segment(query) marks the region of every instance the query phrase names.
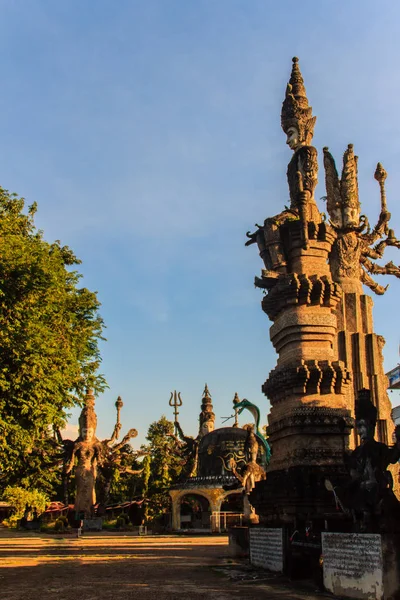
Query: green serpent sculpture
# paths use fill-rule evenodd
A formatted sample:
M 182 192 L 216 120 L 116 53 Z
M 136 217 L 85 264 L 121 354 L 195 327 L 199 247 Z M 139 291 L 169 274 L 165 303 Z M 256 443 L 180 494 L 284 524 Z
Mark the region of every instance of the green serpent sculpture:
M 246 399 L 244 399 L 239 402 L 234 402 L 234 407 L 240 415 L 246 408 L 251 413 L 255 421 L 256 433 L 263 445 L 265 450 L 266 460 L 266 464 L 268 465 L 270 461 L 271 455 L 271 448 L 267 440 L 260 430 L 259 428 L 260 424 L 260 411 L 257 406 Z

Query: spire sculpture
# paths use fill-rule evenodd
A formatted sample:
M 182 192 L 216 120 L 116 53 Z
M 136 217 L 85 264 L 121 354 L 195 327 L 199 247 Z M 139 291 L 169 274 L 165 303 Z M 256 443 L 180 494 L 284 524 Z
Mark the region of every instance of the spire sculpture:
M 281 122 L 289 146 L 294 152 L 287 171 L 291 203 L 280 215 L 265 220 L 249 238 L 246 246 L 256 242 L 265 266 L 255 284 L 266 291 L 261 307 L 273 323 L 270 332 L 271 340 L 279 356 L 277 366 L 272 370 L 262 388 L 271 404 L 267 437 L 273 448 L 266 481 L 257 483 L 249 499 L 266 522 L 298 522 L 306 516 L 319 519 L 332 510 L 323 482 L 325 474 L 340 488 L 348 479 L 344 458 L 346 450 L 357 446 L 357 428 L 351 436 L 355 414 L 355 400 L 360 389 L 367 388 L 376 411 L 378 444 L 391 444 L 394 427 L 390 414 L 391 406 L 386 393 L 387 382 L 383 369 L 383 338 L 373 332 L 372 299 L 363 292 L 363 283 L 379 295 L 387 289 L 372 279 L 371 274 L 389 274 L 400 278 L 400 268 L 391 262 L 383 266 L 376 264 L 388 246 L 400 247 L 400 243 L 389 226 L 390 216 L 387 207 L 385 188 L 386 172 L 379 163 L 374 176 L 380 187 L 381 213 L 372 231 L 366 217 L 362 215 L 358 187 L 357 157 L 351 144 L 344 154 L 342 175 L 339 179 L 334 160 L 328 150 L 324 148 L 327 220 L 323 219 L 315 203 L 314 194 L 318 170 L 316 149 L 310 146 L 315 125 L 298 62 L 295 57 L 281 112 Z M 390 466 L 394 481 L 398 482 L 398 465 Z
M 273 323 L 270 330 L 271 340 L 279 356 L 277 366 L 272 370 L 262 388 L 271 403 L 267 432 L 272 451 L 266 479 L 257 483 L 249 499 L 264 522 L 294 522 L 302 514 L 322 515 L 327 502 L 324 479 L 331 472 L 344 477 L 343 451 L 348 446 L 352 422 L 350 412 L 347 407 L 347 396 L 351 376 L 344 362 L 339 360 L 337 345 L 337 318 L 336 309 L 341 297 L 340 284 L 333 281 L 328 261 L 336 235 L 334 228 L 325 222 L 317 207 L 314 196 L 318 173 L 317 152 L 311 144 L 316 118 L 312 115 L 298 61 L 295 57 L 282 108 L 281 122 L 289 147 L 294 152 L 287 169 L 287 177 L 290 194 L 290 206 L 278 215 L 264 220 L 264 225 L 250 235 L 246 246 L 257 242 L 265 267 L 254 283 L 266 291 L 261 307 Z
M 212 399 L 206 382 L 203 394 L 201 408 L 201 412 L 199 416 L 199 435 L 203 436 L 210 432 L 214 430 L 215 420 L 215 415 L 213 411 Z

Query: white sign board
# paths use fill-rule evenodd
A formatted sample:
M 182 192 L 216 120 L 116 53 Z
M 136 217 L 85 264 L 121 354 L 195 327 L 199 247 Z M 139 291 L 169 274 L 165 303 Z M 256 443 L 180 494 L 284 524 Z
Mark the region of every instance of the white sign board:
M 278 528 L 257 528 L 249 528 L 250 552 L 250 563 L 255 566 L 270 570 L 276 572 L 283 572 L 283 536 L 282 529 Z
M 376 534 L 330 533 L 322 533 L 323 576 L 325 588 L 335 595 L 359 599 L 378 600 L 383 600 L 383 568 L 381 536 Z

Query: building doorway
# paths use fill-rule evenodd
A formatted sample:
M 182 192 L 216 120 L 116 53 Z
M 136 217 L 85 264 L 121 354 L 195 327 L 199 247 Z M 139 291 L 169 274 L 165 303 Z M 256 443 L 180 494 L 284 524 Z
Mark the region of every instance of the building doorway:
M 195 494 L 187 494 L 181 498 L 180 513 L 180 517 L 181 529 L 210 529 L 210 521 L 211 513 L 209 501 L 205 497 Z

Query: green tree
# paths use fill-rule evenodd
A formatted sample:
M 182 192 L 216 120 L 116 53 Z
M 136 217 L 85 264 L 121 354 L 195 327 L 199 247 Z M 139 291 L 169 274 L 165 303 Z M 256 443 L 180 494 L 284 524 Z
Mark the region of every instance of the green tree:
M 2 485 L 20 485 L 25 488 L 34 487 L 51 493 L 58 475 L 55 468 L 60 459 L 59 448 L 53 437 L 54 429 L 64 427 L 70 408 L 79 403 L 87 386 L 98 392 L 105 388 L 105 379 L 97 373 L 101 360 L 98 345 L 102 332 L 103 322 L 98 312 L 99 304 L 96 294 L 79 285 L 81 276 L 73 267 L 81 263 L 67 246 L 61 246 L 60 242 L 49 243 L 44 240 L 42 232 L 36 229 L 34 222 L 36 204 L 31 205 L 25 215 L 23 199 L 0 188 L 0 478 Z
M 39 515 L 45 510 L 48 499 L 45 494 L 36 489 L 29 490 L 29 491 L 20 487 L 13 487 L 9 486 L 4 490 L 3 499 L 11 505 L 13 509 L 12 514 L 7 520 L 9 525 L 14 526 L 16 525 L 18 520 L 22 518 L 24 514 L 26 506 L 28 505 L 37 511 L 38 515 Z
M 177 482 L 184 466 L 180 443 L 174 438 L 174 424 L 163 415 L 158 421 L 152 423 L 149 427 L 146 438 L 149 443 L 142 447 L 148 454 L 145 459 L 144 464 L 143 481 L 144 485 L 143 492 L 147 500 L 146 516 L 150 521 L 158 518 L 164 513 L 170 510 L 171 501 L 168 491 L 173 484 Z

